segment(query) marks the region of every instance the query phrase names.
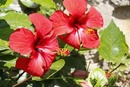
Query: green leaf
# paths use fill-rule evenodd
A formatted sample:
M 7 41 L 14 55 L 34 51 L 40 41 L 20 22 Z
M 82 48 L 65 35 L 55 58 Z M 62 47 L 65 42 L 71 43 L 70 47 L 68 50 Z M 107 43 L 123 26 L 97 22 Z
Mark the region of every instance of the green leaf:
M 29 8 L 36 8 L 40 5 L 38 5 L 30 0 L 20 0 L 21 3 L 25 6 Z
M 108 86 L 106 87 L 114 87 L 116 82 L 117 82 L 118 78 L 118 75 L 112 74 L 110 78 L 108 80 Z
M 9 54 L 7 55 L 0 55 L 0 68 L 7 68 L 8 67 L 9 68 L 13 66 L 15 66 L 16 58 L 17 60 L 16 56 L 14 56 Z
M 12 50 L 8 49 L 5 49 L 1 50 L 0 48 L 0 53 L 1 57 L 3 55 L 9 55 L 10 53 L 10 55 L 14 53 Z
M 10 60 L 5 63 L 4 66 L 9 68 L 14 67 L 15 67 L 15 65 L 17 58 Z
M 48 79 L 60 70 L 62 69 L 65 64 L 65 61 L 62 59 L 61 59 L 57 61 L 52 64 L 49 71 L 46 73 L 44 77 Z
M 55 9 L 52 8 L 52 9 L 42 6 L 40 6 L 40 10 L 39 13 L 43 14 L 48 17 L 53 13 L 54 13 Z
M 22 13 L 13 12 L 9 12 L 6 16 L 2 17 L 5 19 L 12 29 L 15 29 L 21 27 L 30 28 L 31 26 L 31 22 L 29 20 L 28 16 L 26 14 Z
M 125 57 L 124 57 L 128 52 L 128 47 L 125 40 L 125 36 L 123 34 L 115 24 L 114 21 L 111 21 L 110 25 L 104 30 L 101 36 L 100 45 L 98 49 L 99 53 L 102 57 L 103 58 L 107 61 L 115 63 L 116 61 L 116 63 L 120 63 Z
M 0 8 L 6 7 L 6 6 L 10 5 L 13 1 L 14 0 L 0 0 Z
M 54 14 L 55 9 L 57 8 L 55 2 L 54 4 L 53 0 L 31 0 L 34 1 L 36 3 L 41 5 L 40 8 L 39 14 L 40 13 L 41 13 L 47 16 L 48 18 L 53 12 Z
M 10 49 L 9 48 L 8 42 L 10 34 L 14 31 L 11 29 L 10 28 L 6 21 L 2 19 L 0 19 L 0 50 Z
M 52 1 L 54 0 L 31 0 L 34 2 L 38 4 L 47 8 L 56 8 L 56 6 L 54 2 Z
M 7 41 L 9 41 L 9 38 L 10 34 L 15 30 L 13 30 L 9 28 L 1 28 L 0 31 L 0 39 Z
M 92 87 L 102 87 L 107 83 L 107 79 L 105 73 L 102 69 L 98 68 L 96 68 L 91 72 L 90 73 L 88 79 L 89 81 L 92 85 Z
M 34 76 L 33 75 L 32 80 L 38 81 L 40 81 L 43 80 L 39 77 Z
M 74 50 L 74 47 L 71 46 L 67 44 L 65 44 L 64 48 L 68 49 L 70 52 Z
M 8 41 L 7 41 L 0 39 L 0 50 L 10 49 L 9 48 L 8 45 L 9 47 Z

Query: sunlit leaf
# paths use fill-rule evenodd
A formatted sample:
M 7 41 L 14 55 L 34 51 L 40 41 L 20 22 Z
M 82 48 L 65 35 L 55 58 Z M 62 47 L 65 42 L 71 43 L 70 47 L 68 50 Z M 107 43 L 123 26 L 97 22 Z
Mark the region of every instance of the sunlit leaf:
M 128 52 L 128 47 L 126 43 L 125 38 L 123 34 L 115 24 L 114 21 L 111 21 L 110 25 L 104 30 L 101 36 L 101 40 L 100 45 L 98 49 L 100 54 L 102 57 L 103 58 L 108 61 L 110 62 L 114 62 L 118 63 L 122 61 L 125 57 L 124 57 Z
M 62 59 L 61 59 L 57 61 L 52 64 L 49 71 L 46 73 L 44 77 L 48 79 L 49 78 L 59 71 L 60 70 L 62 69 L 65 64 L 65 61 Z
M 39 77 L 36 77 L 34 76 L 33 75 L 32 80 L 40 81 L 43 80 Z
M 54 2 L 52 1 L 54 0 L 31 0 L 34 2 L 38 4 L 47 8 L 56 8 L 56 6 Z
M 8 41 L 7 41 L 0 39 L 0 50 L 10 49 L 9 48 L 8 45 L 9 47 Z
M 90 73 L 88 79 L 89 81 L 92 85 L 92 87 L 102 87 L 107 83 L 107 79 L 105 73 L 102 69 L 98 68 L 96 68 L 91 72 Z
M 40 5 L 40 8 L 39 13 L 41 13 L 48 17 L 53 13 L 56 9 L 57 8 L 55 2 L 54 4 L 53 0 L 31 0 L 34 2 Z
M 38 5 L 30 0 L 20 0 L 21 3 L 25 6 L 29 8 L 36 8 L 40 5 Z
M 13 1 L 14 0 L 0 0 L 0 8 L 6 7 L 6 6 L 10 5 Z
M 31 24 L 31 22 L 29 20 L 28 16 L 26 14 L 22 13 L 13 12 L 9 12 L 5 17 L 4 15 L 4 18 L 10 26 L 12 29 L 20 28 L 21 27 L 30 28 Z
M 75 49 L 74 48 L 74 47 L 71 46 L 67 44 L 63 47 L 69 50 L 70 52 Z

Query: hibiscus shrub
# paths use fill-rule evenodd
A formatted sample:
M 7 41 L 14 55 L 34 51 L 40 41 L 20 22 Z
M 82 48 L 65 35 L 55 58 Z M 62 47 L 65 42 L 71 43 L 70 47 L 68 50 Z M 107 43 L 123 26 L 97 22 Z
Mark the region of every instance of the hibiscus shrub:
M 86 0 L 21 0 L 17 1 L 9 0 L 2 0 L 0 3 L 0 56 L 0 87 L 29 87 L 27 86 L 36 87 L 97 87 L 117 87 L 118 81 L 120 81 L 120 78 L 125 78 L 125 82 L 129 84 L 129 78 L 126 78 L 124 72 L 130 65 L 130 59 L 128 51 L 128 47 L 125 40 L 125 37 L 118 27 L 116 25 L 112 19 L 111 23 L 103 30 L 103 25 L 104 23 L 102 15 L 92 6 L 88 4 Z

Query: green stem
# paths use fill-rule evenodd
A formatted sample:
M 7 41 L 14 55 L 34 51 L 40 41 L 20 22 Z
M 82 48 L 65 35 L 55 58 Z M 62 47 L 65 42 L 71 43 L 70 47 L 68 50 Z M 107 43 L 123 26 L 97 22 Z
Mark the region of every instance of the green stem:
M 46 80 L 53 80 L 58 79 L 56 80 L 61 79 L 63 79 L 62 77 L 55 77 L 57 78 L 53 78 L 43 79 L 43 81 Z M 75 79 L 72 77 L 64 77 L 64 79 L 71 79 Z

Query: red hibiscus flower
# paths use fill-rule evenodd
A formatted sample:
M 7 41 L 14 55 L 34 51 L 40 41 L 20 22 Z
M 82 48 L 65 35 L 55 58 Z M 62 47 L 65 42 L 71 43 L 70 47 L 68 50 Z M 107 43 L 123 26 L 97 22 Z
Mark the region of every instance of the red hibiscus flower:
M 63 3 L 66 9 L 69 13 L 68 15 L 63 12 L 64 11 L 59 10 L 52 14 L 50 18 L 53 23 L 55 34 L 60 37 L 63 41 L 72 46 L 79 49 L 81 45 L 81 44 L 86 48 L 94 48 L 98 47 L 100 42 L 97 34 L 97 30 L 95 29 L 101 28 L 103 25 L 103 20 L 101 14 L 93 7 L 91 7 L 86 13 L 87 8 L 87 4 L 86 0 L 64 0 Z
M 37 76 L 42 77 L 48 70 L 52 63 L 55 58 L 56 54 L 55 50 L 57 50 L 59 46 L 55 36 L 54 35 L 52 29 L 52 23 L 46 18 L 42 15 L 37 13 L 32 13 L 34 14 L 29 15 L 29 17 L 32 23 L 33 23 L 35 27 L 35 31 L 33 34 L 29 29 L 21 28 L 17 29 L 14 33 L 11 34 L 9 42 L 10 48 L 14 50 L 15 52 L 19 52 L 22 55 L 31 54 L 29 55 L 30 57 L 28 58 L 18 58 L 18 60 L 16 62 L 16 67 L 25 71 L 34 76 Z

